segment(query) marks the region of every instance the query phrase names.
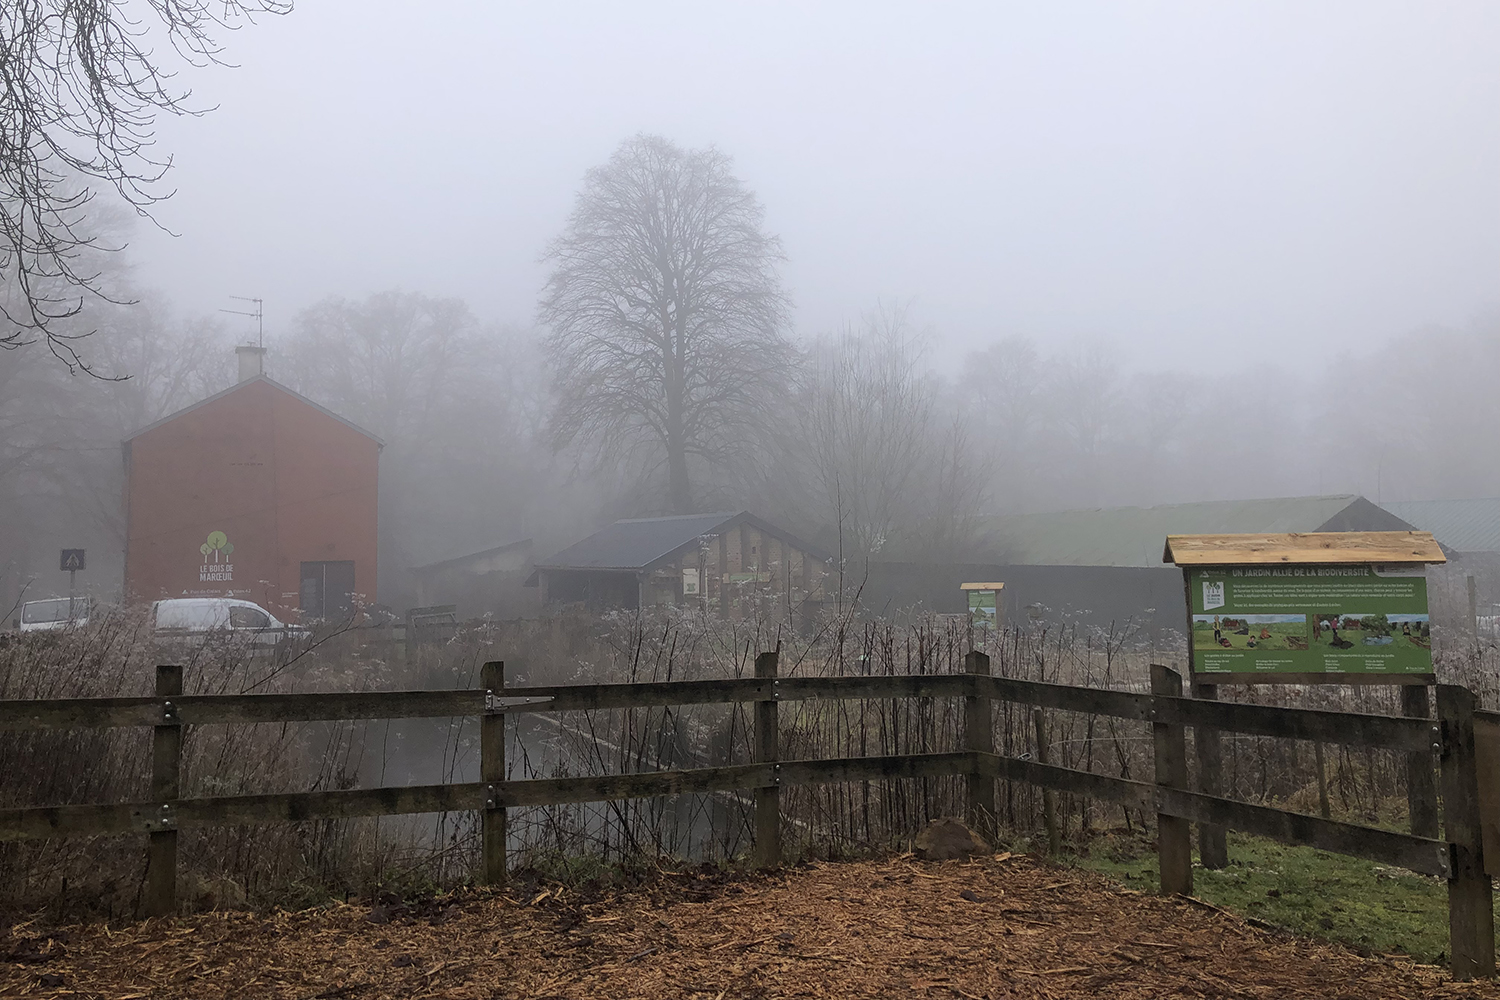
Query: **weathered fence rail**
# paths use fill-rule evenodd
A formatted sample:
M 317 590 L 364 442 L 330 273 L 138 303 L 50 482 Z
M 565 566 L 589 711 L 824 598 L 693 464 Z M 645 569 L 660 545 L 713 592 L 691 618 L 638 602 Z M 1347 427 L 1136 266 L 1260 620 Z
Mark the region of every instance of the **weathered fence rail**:
M 155 697 L 0 702 L 0 729 L 23 730 L 153 726 L 151 802 L 0 808 L 0 840 L 148 833 L 147 910 L 161 914 L 175 910 L 177 831 L 182 828 L 473 810 L 483 817 L 482 877 L 493 884 L 505 880 L 507 810 L 514 807 L 739 790 L 754 796 L 756 862 L 773 866 L 781 857 L 780 788 L 791 786 L 937 776 L 966 776 L 969 821 L 986 834 L 995 831 L 995 780 L 1022 782 L 1156 812 L 1162 891 L 1192 892 L 1190 825 L 1234 829 L 1391 864 L 1449 881 L 1452 969 L 1457 976 L 1494 975 L 1494 932 L 1485 847 L 1500 862 L 1500 717 L 1475 711 L 1473 694 L 1462 688 L 1439 686 L 1437 720 L 1259 706 L 1183 697 L 1181 677 L 1164 667 L 1153 667 L 1152 694 L 1112 691 L 989 676 L 989 657 L 970 652 L 963 675 L 778 677 L 775 652 L 757 657 L 755 676 L 724 680 L 506 688 L 500 662 L 485 664 L 480 690 L 184 696 L 181 667 L 160 667 Z M 181 798 L 178 785 L 183 726 L 305 721 L 480 716 L 480 782 L 274 794 Z M 1362 826 L 1237 801 L 1189 788 L 1185 730 L 1204 734 L 1224 731 L 1402 751 L 1431 769 L 1434 753 L 1440 762 L 1444 836 L 1440 839 Z M 506 715 L 755 702 L 751 763 L 681 770 L 518 780 L 505 779 Z M 784 701 L 916 698 L 964 699 L 963 751 L 813 760 L 780 760 L 778 706 Z M 995 700 L 1151 723 L 1157 770 L 1151 783 L 995 754 L 991 721 Z

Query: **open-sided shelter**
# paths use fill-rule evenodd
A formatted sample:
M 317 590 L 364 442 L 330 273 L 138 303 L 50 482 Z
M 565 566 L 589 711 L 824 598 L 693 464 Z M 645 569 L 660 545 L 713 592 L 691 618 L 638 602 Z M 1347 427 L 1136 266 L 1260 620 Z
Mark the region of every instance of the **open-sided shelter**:
M 532 539 L 502 541 L 454 553 L 449 553 L 410 568 L 415 587 L 415 597 L 417 606 L 454 605 L 456 617 L 462 620 L 488 613 L 504 618 L 517 617 L 530 605 L 529 595 L 520 588 L 529 575 L 532 562 Z

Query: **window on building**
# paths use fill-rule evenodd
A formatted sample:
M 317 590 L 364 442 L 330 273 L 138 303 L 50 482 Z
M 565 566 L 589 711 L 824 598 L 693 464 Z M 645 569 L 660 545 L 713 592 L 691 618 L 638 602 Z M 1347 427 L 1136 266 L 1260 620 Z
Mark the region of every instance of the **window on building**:
M 332 620 L 346 617 L 352 611 L 355 579 L 354 561 L 301 562 L 300 610 L 304 618 Z

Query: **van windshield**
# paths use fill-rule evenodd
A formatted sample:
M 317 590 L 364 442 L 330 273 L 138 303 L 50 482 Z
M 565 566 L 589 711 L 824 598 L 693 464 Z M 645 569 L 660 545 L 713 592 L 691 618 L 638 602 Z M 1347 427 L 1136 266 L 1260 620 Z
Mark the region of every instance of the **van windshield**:
M 86 616 L 86 602 L 80 598 L 75 602 L 67 598 L 45 600 L 28 602 L 22 608 L 22 622 L 28 624 L 40 624 L 70 621 L 70 604 L 75 605 L 80 618 Z

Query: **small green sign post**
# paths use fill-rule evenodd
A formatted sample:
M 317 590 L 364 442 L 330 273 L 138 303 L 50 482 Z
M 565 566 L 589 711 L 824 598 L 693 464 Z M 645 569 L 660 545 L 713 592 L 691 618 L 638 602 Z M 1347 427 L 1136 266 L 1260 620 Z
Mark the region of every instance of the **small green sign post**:
M 998 595 L 1005 585 L 1000 582 L 979 582 L 977 583 L 962 583 L 961 588 L 967 596 L 967 605 L 970 624 L 984 628 L 995 628 L 999 622 L 999 608 Z

